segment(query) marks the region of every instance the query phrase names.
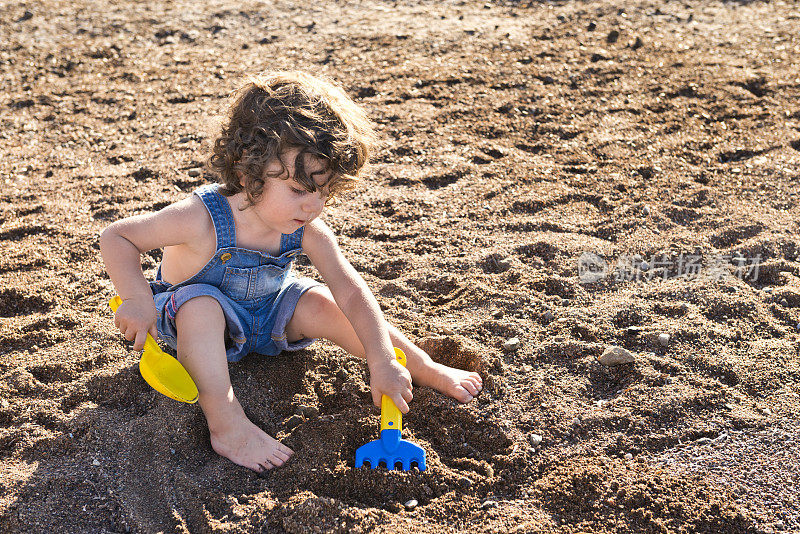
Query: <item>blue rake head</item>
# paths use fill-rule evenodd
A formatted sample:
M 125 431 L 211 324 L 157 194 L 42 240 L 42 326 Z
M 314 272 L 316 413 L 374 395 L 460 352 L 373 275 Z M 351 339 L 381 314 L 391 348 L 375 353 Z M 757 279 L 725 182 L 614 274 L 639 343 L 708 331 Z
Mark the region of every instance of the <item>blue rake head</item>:
M 399 470 L 410 470 L 414 463 L 420 471 L 426 470 L 426 453 L 420 446 L 400 438 L 401 429 L 383 429 L 379 440 L 374 440 L 360 447 L 356 451 L 355 467 L 361 467 L 366 463 L 373 469 L 378 468 L 382 462 L 388 469 L 399 468 Z

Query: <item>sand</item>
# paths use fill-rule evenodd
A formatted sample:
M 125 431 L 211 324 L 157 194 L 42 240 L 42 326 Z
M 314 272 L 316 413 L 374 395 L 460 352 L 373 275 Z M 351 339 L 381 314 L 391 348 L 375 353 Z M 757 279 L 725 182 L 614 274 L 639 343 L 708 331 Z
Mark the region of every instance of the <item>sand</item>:
M 289 2 L 103 2 L 46 0 L 0 6 L 0 120 L 0 322 L 0 532 L 593 532 L 799 532 L 797 447 L 800 382 L 800 210 L 798 206 L 800 147 L 800 19 L 792 2 L 723 2 L 327 1 L 305 6 Z M 324 214 L 346 255 L 374 291 L 389 320 L 427 347 L 437 360 L 481 372 L 487 387 L 473 403 L 464 406 L 420 386 L 405 421 L 405 436 L 426 448 L 429 468 L 423 473 L 354 469 L 354 449 L 377 436 L 378 410 L 371 404 L 366 365 L 326 342 L 272 359 L 251 355 L 230 368 L 233 385 L 250 419 L 297 451 L 290 463 L 262 478 L 214 454 L 199 406 L 174 402 L 149 388 L 137 371 L 138 356 L 115 330 L 107 301 L 114 293 L 99 256 L 98 235 L 112 220 L 165 207 L 213 179 L 202 166 L 229 96 L 247 74 L 270 68 L 300 68 L 334 77 L 368 110 L 384 140 L 370 173 L 356 191 Z M 625 348 L 635 361 L 607 368 L 596 359 L 611 346 Z M 152 276 L 161 254 L 143 256 L 145 273 Z M 297 270 L 318 277 L 305 259 Z

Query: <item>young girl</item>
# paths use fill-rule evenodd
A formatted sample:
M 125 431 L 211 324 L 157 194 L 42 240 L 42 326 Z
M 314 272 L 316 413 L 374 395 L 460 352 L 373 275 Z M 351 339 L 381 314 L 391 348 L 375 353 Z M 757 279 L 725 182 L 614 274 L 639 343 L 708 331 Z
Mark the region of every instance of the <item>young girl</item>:
M 326 338 L 367 361 L 373 402 L 379 407 L 382 394 L 389 396 L 404 414 L 412 397 L 412 384 L 430 386 L 462 402 L 469 402 L 482 388 L 480 375 L 438 364 L 385 320 L 374 296 L 340 250 L 331 229 L 318 218 L 328 201 L 358 179 L 369 157 L 375 135 L 365 113 L 339 87 L 303 72 L 278 72 L 252 79 L 239 93 L 208 163 L 222 183 L 200 187 L 192 196 L 154 213 L 119 220 L 105 229 L 100 239 L 101 252 L 110 278 L 123 301 L 116 312 L 115 323 L 139 351 L 148 332 L 177 350 L 178 358 L 198 385 L 200 405 L 207 419 L 213 450 L 234 462 L 260 473 L 286 462 L 293 452 L 249 421 L 233 393 L 227 366 L 251 352 L 267 355 L 305 348 L 317 338 Z M 141 269 L 140 254 L 158 247 L 165 250 L 154 282 L 147 283 Z M 295 256 L 305 252 L 327 285 L 297 276 L 290 269 Z M 400 347 L 407 356 L 407 369 L 395 360 L 392 346 Z

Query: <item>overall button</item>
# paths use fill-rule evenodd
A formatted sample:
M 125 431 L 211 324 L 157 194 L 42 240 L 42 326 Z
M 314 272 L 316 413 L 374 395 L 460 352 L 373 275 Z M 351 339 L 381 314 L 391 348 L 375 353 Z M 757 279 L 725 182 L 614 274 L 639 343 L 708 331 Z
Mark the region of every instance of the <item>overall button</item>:
M 224 253 L 224 254 L 220 256 L 220 260 L 224 263 L 231 259 L 232 255 L 229 253 Z

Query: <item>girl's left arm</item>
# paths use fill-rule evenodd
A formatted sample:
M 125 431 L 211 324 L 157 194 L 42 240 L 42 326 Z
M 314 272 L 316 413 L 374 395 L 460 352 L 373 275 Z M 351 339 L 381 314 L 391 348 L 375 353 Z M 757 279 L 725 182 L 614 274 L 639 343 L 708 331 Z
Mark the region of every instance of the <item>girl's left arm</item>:
M 322 220 L 316 219 L 306 226 L 303 239 L 303 249 L 328 286 L 337 304 L 352 325 L 365 350 L 367 362 L 372 376 L 387 377 L 387 382 L 392 382 L 386 374 L 406 375 L 406 369 L 396 362 L 394 352 L 385 319 L 377 301 L 364 280 L 342 254 L 332 231 Z M 396 398 L 400 392 L 394 384 L 374 384 L 384 391 L 374 392 L 390 395 L 399 407 L 407 408 L 402 398 Z M 381 395 L 377 395 L 378 403 Z
M 369 365 L 383 359 L 390 361 L 394 360 L 393 350 L 385 320 L 376 299 L 363 279 L 343 255 L 332 231 L 323 221 L 316 219 L 305 228 L 302 247 L 305 252 L 328 286 L 337 304 L 351 323 L 364 347 Z

